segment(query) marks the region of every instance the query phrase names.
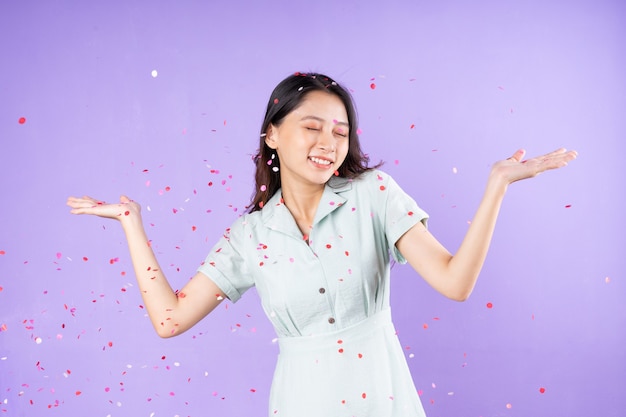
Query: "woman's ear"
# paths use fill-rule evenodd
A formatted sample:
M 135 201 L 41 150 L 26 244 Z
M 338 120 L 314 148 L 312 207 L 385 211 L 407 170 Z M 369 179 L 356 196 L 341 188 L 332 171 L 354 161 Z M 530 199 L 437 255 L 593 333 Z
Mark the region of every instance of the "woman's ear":
M 270 124 L 266 132 L 265 141 L 266 145 L 270 148 L 273 149 L 277 149 L 276 132 L 277 129 L 271 124 Z

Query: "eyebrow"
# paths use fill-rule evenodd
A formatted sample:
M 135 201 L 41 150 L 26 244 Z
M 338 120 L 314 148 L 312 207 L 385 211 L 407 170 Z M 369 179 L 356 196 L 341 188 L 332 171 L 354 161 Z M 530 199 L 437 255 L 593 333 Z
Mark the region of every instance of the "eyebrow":
M 326 122 L 326 120 L 322 118 L 313 115 L 309 115 L 301 118 L 300 121 L 309 120 L 313 120 L 321 122 Z M 349 124 L 347 122 L 343 122 L 334 120 L 335 121 L 333 121 L 335 125 L 344 126 L 348 128 L 349 128 Z

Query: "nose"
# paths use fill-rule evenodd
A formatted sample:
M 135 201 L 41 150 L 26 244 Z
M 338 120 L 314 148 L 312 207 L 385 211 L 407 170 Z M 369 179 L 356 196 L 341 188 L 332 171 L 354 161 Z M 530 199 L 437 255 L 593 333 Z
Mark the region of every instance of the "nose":
M 334 152 L 336 148 L 335 138 L 333 136 L 332 132 L 324 132 L 319 135 L 318 141 L 318 145 L 319 149 L 327 153 Z

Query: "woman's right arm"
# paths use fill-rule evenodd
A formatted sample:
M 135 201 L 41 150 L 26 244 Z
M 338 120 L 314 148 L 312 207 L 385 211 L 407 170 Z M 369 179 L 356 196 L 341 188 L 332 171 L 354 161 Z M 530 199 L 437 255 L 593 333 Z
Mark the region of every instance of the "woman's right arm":
M 144 229 L 141 216 L 140 206 L 123 195 L 118 204 L 107 204 L 89 197 L 76 198 L 71 196 L 67 202 L 73 214 L 89 214 L 112 219 L 120 221 L 126 236 L 130 253 L 138 284 L 147 312 L 158 335 L 162 337 L 170 337 L 180 334 L 190 328 L 213 310 L 226 297 L 217 285 L 202 273 L 197 273 L 180 291 L 176 292 L 170 286 L 158 263 Z

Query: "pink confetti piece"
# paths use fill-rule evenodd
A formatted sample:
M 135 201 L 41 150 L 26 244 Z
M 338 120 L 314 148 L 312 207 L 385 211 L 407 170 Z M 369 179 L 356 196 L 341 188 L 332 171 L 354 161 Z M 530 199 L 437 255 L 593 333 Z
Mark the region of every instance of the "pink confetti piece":
M 4 250 L 0 250 L 0 255 L 5 255 L 6 253 L 6 251 Z
M 570 204 L 566 205 L 565 204 L 565 208 L 570 208 L 573 206 Z
M 370 87 L 372 90 L 376 89 L 376 85 L 375 83 L 371 83 L 370 86 Z

